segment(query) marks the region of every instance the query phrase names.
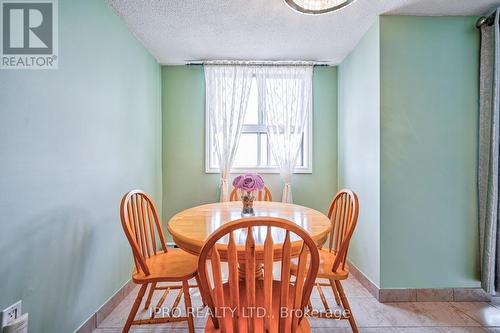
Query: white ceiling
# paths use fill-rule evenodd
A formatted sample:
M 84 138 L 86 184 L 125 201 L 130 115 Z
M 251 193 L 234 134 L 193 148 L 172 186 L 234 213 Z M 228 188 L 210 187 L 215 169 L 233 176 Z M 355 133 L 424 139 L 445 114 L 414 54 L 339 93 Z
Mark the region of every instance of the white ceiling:
M 306 15 L 295 12 L 286 5 L 283 0 L 110 0 L 106 0 L 126 23 L 129 28 L 161 64 L 184 64 L 191 61 L 222 59 L 255 60 L 302 60 L 321 61 L 330 64 L 339 64 L 355 46 L 374 21 L 377 16 L 382 14 L 399 15 L 477 15 L 486 13 L 499 4 L 500 0 L 359 0 L 337 12 L 321 15 Z

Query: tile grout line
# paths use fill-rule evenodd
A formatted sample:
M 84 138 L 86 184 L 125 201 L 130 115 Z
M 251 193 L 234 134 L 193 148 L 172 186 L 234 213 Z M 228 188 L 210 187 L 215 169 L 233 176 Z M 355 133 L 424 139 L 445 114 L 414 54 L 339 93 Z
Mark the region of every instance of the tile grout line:
M 469 318 L 473 321 L 479 324 L 480 327 L 487 327 L 480 322 L 464 311 L 459 308 L 455 306 L 454 302 L 448 302 L 450 306 L 456 310 L 457 311 L 463 314 Z M 484 303 L 488 306 L 491 306 L 485 302 L 481 302 Z

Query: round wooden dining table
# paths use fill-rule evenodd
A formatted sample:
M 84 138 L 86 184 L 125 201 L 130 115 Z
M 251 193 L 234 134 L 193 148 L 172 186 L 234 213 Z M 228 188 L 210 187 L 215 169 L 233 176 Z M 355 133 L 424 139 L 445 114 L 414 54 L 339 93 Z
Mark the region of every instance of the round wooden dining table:
M 198 255 L 210 234 L 224 224 L 241 218 L 242 203 L 238 201 L 207 204 L 190 208 L 178 213 L 170 219 L 167 228 L 177 246 L 191 254 Z M 283 218 L 295 223 L 305 229 L 318 246 L 322 245 L 326 240 L 331 227 L 331 223 L 327 216 L 311 208 L 298 205 L 278 202 L 256 201 L 254 205 L 255 217 L 274 217 Z M 266 232 L 262 226 L 253 230 L 257 252 L 264 243 Z M 242 230 L 234 235 L 237 246 L 243 248 L 246 237 L 246 231 Z M 281 230 L 274 230 L 273 235 L 274 243 L 279 244 L 283 242 L 286 234 Z M 291 239 L 293 244 L 294 238 L 292 234 Z M 222 254 L 220 259 L 225 260 Z

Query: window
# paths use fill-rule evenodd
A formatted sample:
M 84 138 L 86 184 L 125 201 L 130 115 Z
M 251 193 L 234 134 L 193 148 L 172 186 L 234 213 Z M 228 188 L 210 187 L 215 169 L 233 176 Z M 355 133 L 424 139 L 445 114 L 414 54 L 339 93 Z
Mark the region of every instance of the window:
M 259 99 L 256 79 L 253 77 L 248 104 L 242 129 L 239 143 L 232 169 L 234 173 L 249 171 L 264 173 L 280 173 L 270 149 L 263 111 L 259 107 Z M 303 136 L 302 143 L 297 162 L 295 173 L 312 173 L 312 140 L 311 136 L 312 132 L 312 117 L 310 117 Z M 219 173 L 219 165 L 213 141 L 213 137 L 207 114 L 206 135 L 206 173 Z

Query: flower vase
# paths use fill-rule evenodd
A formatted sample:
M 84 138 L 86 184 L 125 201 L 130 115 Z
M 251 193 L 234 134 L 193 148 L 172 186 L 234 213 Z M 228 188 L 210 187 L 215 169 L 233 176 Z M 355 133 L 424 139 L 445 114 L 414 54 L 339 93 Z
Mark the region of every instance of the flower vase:
M 243 206 L 241 214 L 242 217 L 246 217 L 255 216 L 255 213 L 253 207 L 253 203 L 255 198 L 252 192 L 245 192 L 241 197 Z

